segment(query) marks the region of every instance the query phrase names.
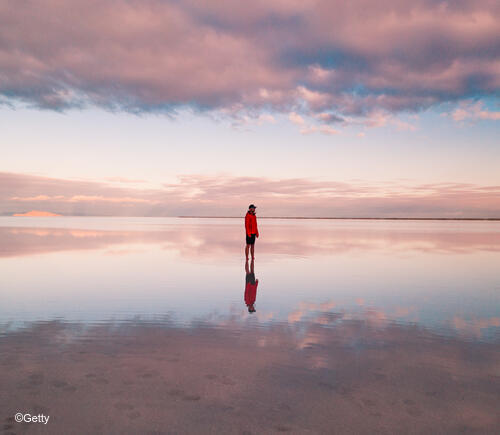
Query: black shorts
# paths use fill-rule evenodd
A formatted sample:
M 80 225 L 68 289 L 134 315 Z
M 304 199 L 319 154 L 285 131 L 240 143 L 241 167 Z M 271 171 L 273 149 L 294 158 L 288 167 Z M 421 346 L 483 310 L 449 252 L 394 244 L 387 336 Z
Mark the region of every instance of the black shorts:
M 256 234 L 252 234 L 251 236 L 246 235 L 246 244 L 249 245 L 253 245 L 255 244 L 255 240 Z
M 249 282 L 251 285 L 255 285 L 256 280 L 255 279 L 255 274 L 253 273 L 247 273 L 246 276 L 246 281 L 247 285 Z

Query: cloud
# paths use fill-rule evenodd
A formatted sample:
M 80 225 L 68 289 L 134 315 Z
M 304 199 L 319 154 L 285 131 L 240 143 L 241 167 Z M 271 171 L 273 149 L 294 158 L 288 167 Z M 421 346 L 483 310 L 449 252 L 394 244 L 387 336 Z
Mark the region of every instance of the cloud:
M 317 126 L 315 125 L 309 125 L 300 129 L 300 133 L 302 134 L 306 134 L 315 133 L 317 132 L 329 135 L 334 135 L 339 133 L 339 131 L 330 126 L 324 125 Z
M 490 111 L 484 108 L 482 101 L 473 102 L 469 101 L 465 101 L 456 109 L 450 114 L 453 120 L 458 122 L 467 120 L 471 120 L 475 121 L 480 120 L 500 120 L 500 111 Z
M 403 131 L 416 131 L 416 127 L 412 124 L 408 123 L 398 119 L 393 119 L 392 122 L 396 127 L 398 130 Z
M 154 204 L 158 204 L 161 202 L 159 200 L 147 199 L 143 198 L 131 197 L 127 196 L 117 197 L 97 195 L 74 195 L 69 198 L 62 199 L 63 202 L 72 202 L 76 203 L 81 202 L 107 202 L 123 204 L 128 203 L 137 203 Z
M 7 214 L 22 213 L 32 210 L 44 210 L 63 215 L 131 215 L 151 215 L 154 208 L 162 204 L 160 196 L 166 192 L 150 189 L 141 189 L 128 186 L 116 186 L 115 182 L 102 182 L 67 180 L 19 174 L 0 173 L 0 214 Z M 162 211 L 168 213 L 168 207 L 163 206 Z
M 111 182 L 121 184 L 141 184 L 146 182 L 145 180 L 137 179 L 132 179 L 124 177 L 107 177 L 104 181 Z
M 378 2 L 355 0 L 254 1 L 251 7 L 223 2 L 111 0 L 44 1 L 27 0 L 22 3 L 7 1 L 0 3 L 0 102 L 12 106 L 21 102 L 44 109 L 61 110 L 91 106 L 137 113 L 158 112 L 173 114 L 183 109 L 216 112 L 228 117 L 247 116 L 258 118 L 261 113 L 280 112 L 314 116 L 326 112 L 337 118 L 365 119 L 372 113 L 394 114 L 424 109 L 445 102 L 453 102 L 495 94 L 500 87 L 500 9 L 497 2 L 485 0 L 447 2 L 386 0 Z M 499 119 L 495 113 L 480 111 L 479 117 Z M 331 129 L 316 127 L 314 131 L 334 133 Z
M 294 112 L 291 112 L 289 115 L 289 120 L 293 123 L 297 125 L 301 126 L 305 125 L 305 121 L 302 116 Z
M 300 126 L 300 134 L 308 134 L 318 132 L 329 135 L 338 134 L 339 131 L 328 125 L 317 125 L 306 123 L 305 119 L 300 115 L 295 112 L 291 112 L 289 115 L 289 120 L 296 125 Z
M 165 184 L 158 188 L 141 188 L 129 186 L 117 186 L 111 183 L 60 179 L 20 174 L 0 173 L 0 215 L 9 215 L 40 209 L 64 215 L 143 216 L 172 216 L 185 215 L 218 216 L 238 216 L 247 209 L 249 201 L 258 204 L 260 212 L 265 216 L 354 217 L 423 217 L 480 218 L 500 216 L 500 186 L 485 186 L 463 183 L 443 183 L 414 185 L 391 182 L 377 183 L 325 181 L 303 178 L 277 179 L 262 177 L 243 177 L 226 174 L 208 175 L 191 174 L 179 176 L 177 182 Z
M 20 217 L 49 217 L 60 216 L 60 215 L 53 213 L 45 211 L 33 210 L 30 211 L 25 213 L 17 213 L 13 214 L 13 216 Z

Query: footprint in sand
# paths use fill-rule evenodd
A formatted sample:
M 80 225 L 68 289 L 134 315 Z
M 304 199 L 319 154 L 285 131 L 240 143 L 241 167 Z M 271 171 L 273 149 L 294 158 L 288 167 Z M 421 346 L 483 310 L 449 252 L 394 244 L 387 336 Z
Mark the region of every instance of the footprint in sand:
M 152 373 L 145 373 L 141 375 L 140 376 L 140 377 L 145 379 L 150 378 L 151 378 L 156 375 Z
M 198 395 L 185 395 L 184 397 L 183 395 L 183 400 L 188 401 L 197 401 L 201 399 L 202 398 Z
M 408 406 L 406 410 L 409 415 L 413 417 L 419 417 L 422 415 L 422 411 L 418 408 L 414 406 Z
M 329 390 L 336 390 L 336 386 L 327 382 L 324 382 L 322 381 L 318 383 L 318 385 L 325 388 Z
M 3 425 L 3 431 L 8 431 L 14 427 L 13 423 L 15 422 L 14 417 L 8 417 L 3 421 L 7 422 Z M 13 432 L 4 432 L 4 435 L 8 435 L 11 434 L 15 435 L 15 433 Z
M 376 405 L 376 402 L 374 400 L 368 399 L 361 399 L 362 403 L 366 406 L 372 407 Z
M 123 410 L 130 410 L 134 409 L 134 406 L 127 403 L 119 402 L 114 405 L 114 406 L 116 409 Z
M 56 380 L 52 382 L 51 385 L 57 388 L 62 388 L 67 386 L 68 385 L 67 382 L 60 380 Z
M 374 373 L 373 375 L 375 379 L 380 381 L 388 379 L 387 378 L 387 376 L 385 374 L 379 373 Z
M 34 373 L 30 375 L 29 374 L 27 385 L 30 386 L 37 386 L 41 385 L 44 381 L 44 375 L 41 373 Z
M 35 414 L 41 414 L 50 415 L 50 409 L 44 406 L 39 405 L 35 404 L 32 409 L 34 411 L 30 412 L 34 415 Z
M 141 413 L 137 411 L 133 411 L 133 412 L 127 414 L 127 416 L 131 419 L 136 419 L 140 417 L 141 415 Z
M 11 424 L 4 424 L 3 426 L 3 430 L 5 431 L 13 428 L 13 425 Z

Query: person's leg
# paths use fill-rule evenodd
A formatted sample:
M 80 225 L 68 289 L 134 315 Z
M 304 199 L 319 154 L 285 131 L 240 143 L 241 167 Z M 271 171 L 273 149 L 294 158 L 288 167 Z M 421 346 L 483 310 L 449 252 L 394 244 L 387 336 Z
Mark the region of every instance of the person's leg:
M 249 245 L 247 243 L 245 250 L 246 260 L 248 260 L 249 249 Z
M 254 258 L 254 244 L 252 244 L 251 247 L 251 254 L 253 260 Z

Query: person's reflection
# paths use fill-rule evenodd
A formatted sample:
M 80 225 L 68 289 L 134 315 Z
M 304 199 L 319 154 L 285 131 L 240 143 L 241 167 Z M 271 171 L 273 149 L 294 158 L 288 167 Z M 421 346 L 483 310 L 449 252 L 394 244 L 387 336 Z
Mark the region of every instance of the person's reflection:
M 248 308 L 248 312 L 252 313 L 256 311 L 254 306 L 256 298 L 257 287 L 259 281 L 255 279 L 254 268 L 254 259 L 252 259 L 250 265 L 250 269 L 249 266 L 248 258 L 245 263 L 246 279 L 245 291 L 244 296 L 245 303 Z

